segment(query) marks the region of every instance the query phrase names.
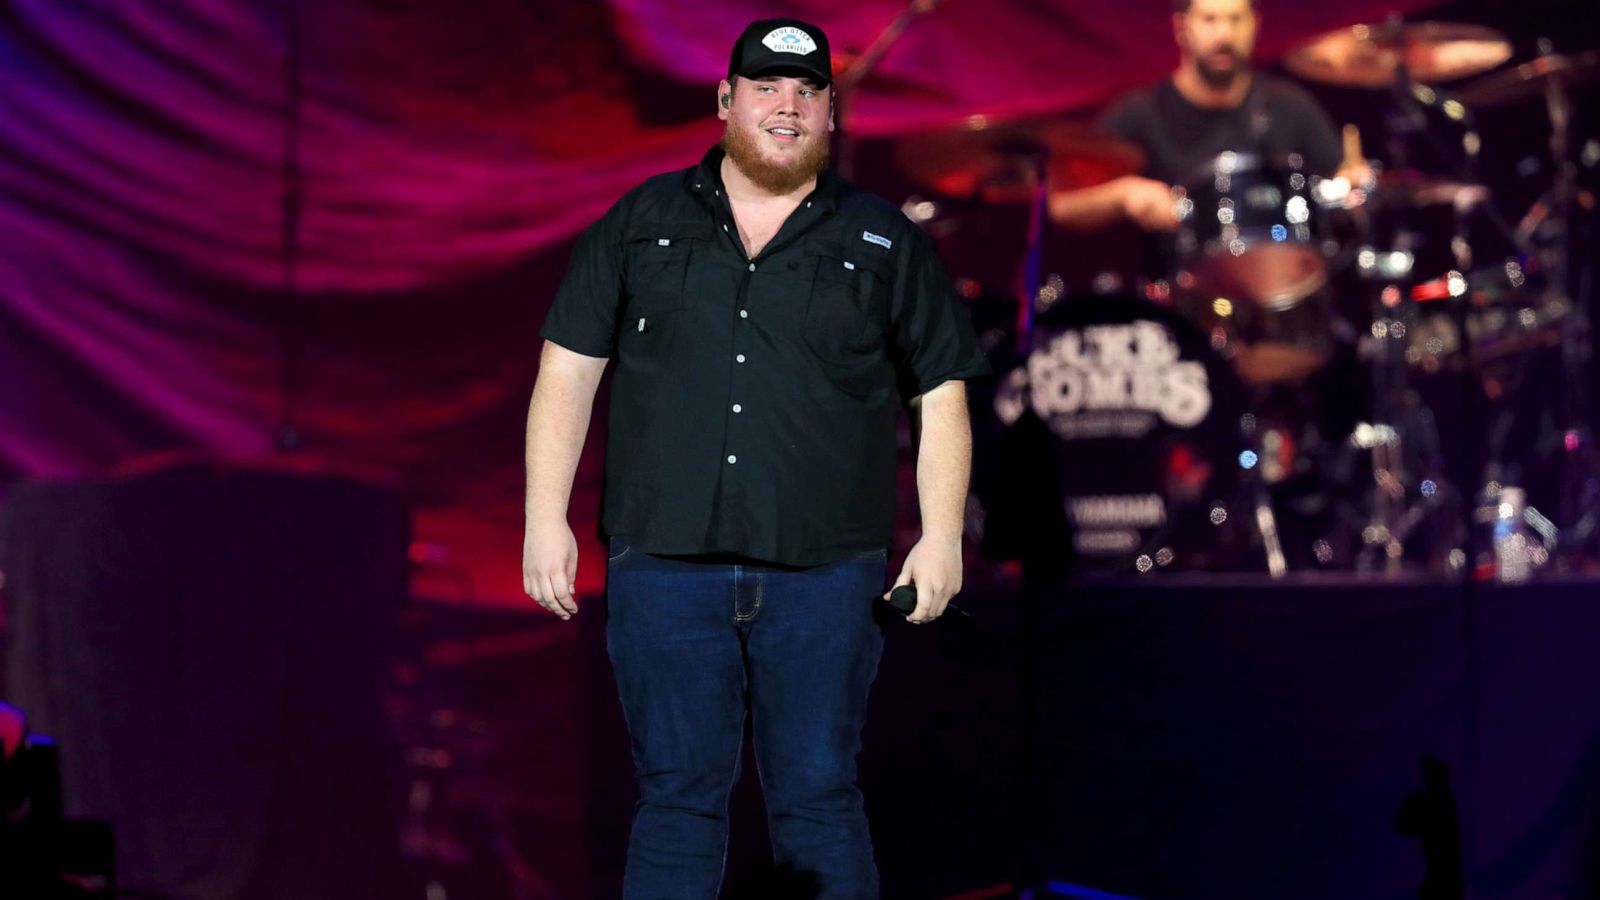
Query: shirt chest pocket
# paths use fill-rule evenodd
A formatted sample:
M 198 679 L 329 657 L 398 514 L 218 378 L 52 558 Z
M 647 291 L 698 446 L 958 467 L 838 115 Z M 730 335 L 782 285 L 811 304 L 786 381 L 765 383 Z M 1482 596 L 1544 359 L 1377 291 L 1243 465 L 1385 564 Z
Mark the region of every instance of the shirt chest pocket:
M 698 273 L 705 264 L 712 234 L 709 224 L 660 222 L 642 222 L 631 226 L 624 237 L 624 251 L 626 263 L 627 317 L 633 321 L 663 317 L 681 308 L 692 299 L 698 288 Z
M 807 305 L 804 329 L 807 342 L 815 353 L 827 362 L 852 363 L 864 355 L 880 355 L 888 320 L 889 287 L 891 278 L 890 261 L 875 254 L 849 252 L 832 245 L 810 248 L 816 262 L 815 275 Z

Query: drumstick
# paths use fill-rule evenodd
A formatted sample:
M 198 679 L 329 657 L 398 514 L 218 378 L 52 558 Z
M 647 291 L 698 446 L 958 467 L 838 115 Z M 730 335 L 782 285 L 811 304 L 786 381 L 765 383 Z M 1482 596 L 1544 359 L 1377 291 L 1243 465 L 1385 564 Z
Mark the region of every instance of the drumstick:
M 1343 128 L 1343 166 L 1351 166 L 1364 165 L 1366 161 L 1363 156 L 1359 128 L 1353 124 L 1345 124 Z

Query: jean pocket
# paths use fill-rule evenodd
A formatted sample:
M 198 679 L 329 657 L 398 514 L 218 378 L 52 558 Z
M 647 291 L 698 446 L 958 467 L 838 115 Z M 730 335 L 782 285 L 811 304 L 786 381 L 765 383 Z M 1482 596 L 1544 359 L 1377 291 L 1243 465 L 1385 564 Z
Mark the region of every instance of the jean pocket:
M 614 537 L 609 539 L 608 554 L 608 566 L 616 564 L 632 552 L 632 546 Z

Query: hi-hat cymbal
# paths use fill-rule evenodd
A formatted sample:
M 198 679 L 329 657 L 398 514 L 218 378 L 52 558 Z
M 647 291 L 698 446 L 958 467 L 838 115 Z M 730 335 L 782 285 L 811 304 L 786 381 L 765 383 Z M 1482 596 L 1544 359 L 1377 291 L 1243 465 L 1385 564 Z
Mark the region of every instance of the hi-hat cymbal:
M 973 117 L 959 126 L 916 134 L 902 139 L 895 151 L 895 159 L 902 171 L 920 185 L 948 196 L 981 196 L 991 202 L 1025 202 L 1033 193 L 1038 160 L 1045 161 L 1051 189 L 1064 190 L 1090 186 L 1139 171 L 1144 155 L 1135 145 L 1081 125 L 1054 119 L 1035 119 L 995 122 L 983 117 Z
M 1488 71 L 1509 59 L 1513 49 L 1504 35 L 1487 27 L 1438 22 L 1418 22 L 1392 25 L 1381 23 L 1355 25 L 1318 37 L 1290 52 L 1284 59 L 1285 66 L 1301 77 L 1327 84 L 1368 88 L 1383 88 L 1394 84 L 1399 66 L 1403 61 L 1412 82 L 1429 83 L 1448 81 Z
M 1568 87 L 1580 86 L 1600 79 L 1600 50 L 1592 50 L 1572 55 L 1548 55 L 1510 69 L 1483 77 L 1465 86 L 1457 92 L 1458 99 L 1470 106 L 1489 107 L 1543 97 L 1548 83 L 1554 80 Z

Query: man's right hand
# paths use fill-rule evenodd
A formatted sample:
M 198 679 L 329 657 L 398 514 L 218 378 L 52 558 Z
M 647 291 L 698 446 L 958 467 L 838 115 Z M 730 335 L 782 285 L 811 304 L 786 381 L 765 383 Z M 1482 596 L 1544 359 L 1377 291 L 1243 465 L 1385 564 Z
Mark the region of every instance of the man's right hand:
M 1125 176 L 1119 180 L 1122 212 L 1126 217 L 1145 230 L 1167 232 L 1176 231 L 1179 226 L 1176 201 L 1171 187 L 1157 180 L 1136 176 Z
M 531 521 L 526 526 L 523 551 L 523 580 L 525 592 L 543 607 L 566 621 L 578 612 L 576 582 L 578 551 L 574 534 L 565 521 L 537 524 Z

